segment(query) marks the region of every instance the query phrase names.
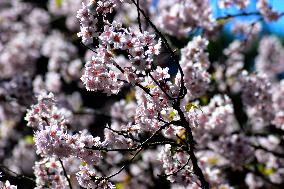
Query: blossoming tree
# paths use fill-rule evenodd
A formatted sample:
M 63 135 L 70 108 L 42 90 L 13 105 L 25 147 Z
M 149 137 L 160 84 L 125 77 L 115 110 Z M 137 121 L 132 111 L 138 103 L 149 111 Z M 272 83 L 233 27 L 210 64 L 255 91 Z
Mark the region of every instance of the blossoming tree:
M 218 0 L 219 8 L 237 7 L 242 13 L 214 18 L 209 0 L 187 0 L 153 1 L 149 0 L 49 0 L 47 4 L 40 4 L 18 0 L 8 1 L 4 0 L 0 14 L 3 19 L 0 29 L 0 71 L 3 72 L 0 85 L 1 109 L 1 162 L 0 167 L 3 172 L 5 182 L 0 183 L 1 188 L 17 188 L 8 181 L 9 177 L 31 183 L 36 189 L 53 188 L 57 189 L 90 188 L 106 189 L 111 188 L 148 188 L 227 189 L 247 187 L 251 189 L 266 188 L 283 188 L 284 179 L 284 83 L 279 76 L 284 70 L 284 48 L 276 36 L 261 36 L 262 23 L 268 23 L 280 19 L 284 14 L 273 9 L 267 0 L 258 0 L 256 4 L 257 12 L 247 12 L 243 11 L 251 2 L 247 0 Z M 239 36 L 231 42 L 217 55 L 213 52 L 225 23 L 238 17 L 244 17 L 253 15 L 257 18 L 250 22 L 235 22 L 232 27 L 232 32 Z M 249 68 L 248 55 L 258 41 L 254 70 Z M 100 109 L 86 104 L 101 100 L 104 107 Z M 101 116 L 105 121 L 101 127 L 96 119 Z M 13 146 L 12 155 L 6 155 L 7 150 Z M 28 126 L 22 131 L 18 128 L 23 123 Z M 96 98 L 97 93 L 106 95 Z M 62 22 L 66 27 L 61 28 Z

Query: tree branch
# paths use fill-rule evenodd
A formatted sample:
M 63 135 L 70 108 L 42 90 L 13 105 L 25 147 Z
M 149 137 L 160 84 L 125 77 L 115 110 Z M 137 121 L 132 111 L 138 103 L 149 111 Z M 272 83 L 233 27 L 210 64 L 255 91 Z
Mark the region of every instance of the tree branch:
M 184 74 L 180 64 L 179 65 L 179 60 L 177 59 L 173 49 L 170 46 L 167 40 L 163 34 L 161 32 L 150 19 L 144 11 L 139 6 L 135 1 L 136 0 L 131 0 L 137 8 L 141 13 L 145 19 L 159 36 L 162 40 L 166 47 L 170 53 L 172 58 L 173 58 L 174 62 L 178 67 L 178 69 L 181 75 L 181 84 L 180 86 L 179 97 L 177 98 L 181 99 L 185 96 L 186 92 L 186 90 L 184 86 Z
M 68 182 L 70 189 L 73 189 L 71 183 L 70 178 L 68 176 L 62 161 L 60 158 L 58 158 L 63 170 L 64 175 L 66 178 Z
M 34 183 L 36 183 L 35 179 L 34 179 L 30 177 L 24 176 L 26 175 L 19 174 L 12 170 L 1 164 L 0 163 L 0 168 L 4 171 L 8 172 L 15 175 L 16 178 L 24 179 L 32 181 Z
M 193 167 L 193 170 L 199 179 L 201 183 L 201 188 L 204 189 L 209 189 L 209 184 L 206 180 L 204 175 L 201 169 L 198 164 L 198 161 L 196 157 L 194 152 L 196 143 L 194 140 L 191 128 L 183 113 L 178 104 L 175 104 L 174 107 L 178 112 L 179 115 L 181 119 L 181 126 L 183 126 L 186 130 L 187 135 L 188 135 L 186 144 L 187 146 L 189 142 L 189 147 L 187 151 L 190 156 Z

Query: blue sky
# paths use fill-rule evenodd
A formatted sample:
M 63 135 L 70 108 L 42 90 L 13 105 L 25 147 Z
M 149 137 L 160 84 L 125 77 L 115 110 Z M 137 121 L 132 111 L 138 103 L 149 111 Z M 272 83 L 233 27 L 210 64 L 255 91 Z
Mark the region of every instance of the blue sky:
M 284 16 L 283 16 L 277 21 L 264 24 L 265 29 L 272 33 L 274 33 L 279 36 L 284 37 Z M 211 0 L 212 5 L 215 18 L 216 17 L 220 17 L 224 16 L 228 14 L 235 14 L 240 12 L 241 11 L 236 8 L 224 9 L 219 9 L 217 6 L 217 1 L 219 0 Z M 284 0 L 269 0 L 270 5 L 276 10 L 280 12 L 284 12 Z M 249 6 L 243 11 L 247 12 L 256 12 L 256 1 L 258 0 L 251 0 L 251 2 Z M 247 17 L 240 17 L 237 19 L 242 20 L 252 20 L 258 17 L 254 16 L 249 16 Z

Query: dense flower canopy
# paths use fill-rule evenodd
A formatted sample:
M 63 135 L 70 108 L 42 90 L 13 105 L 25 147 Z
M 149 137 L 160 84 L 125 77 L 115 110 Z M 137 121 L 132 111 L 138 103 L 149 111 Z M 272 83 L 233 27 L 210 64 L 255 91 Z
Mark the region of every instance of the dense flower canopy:
M 178 189 L 235 189 L 239 188 L 260 189 L 264 188 L 275 189 L 284 189 L 284 81 L 281 74 L 284 70 L 284 48 L 280 39 L 274 35 L 262 31 L 264 26 L 281 18 L 284 14 L 273 7 L 268 0 L 256 0 L 256 12 L 246 12 L 246 7 L 253 3 L 249 0 L 218 0 L 218 9 L 237 8 L 241 13 L 215 18 L 210 0 L 51 0 L 45 1 L 19 0 L 1 0 L 0 5 L 0 189 L 28 188 L 43 189 L 77 189 L 81 188 L 94 189 L 148 189 L 155 188 Z M 231 31 L 236 37 L 230 40 L 223 29 L 227 22 L 233 21 Z M 251 15 L 256 16 L 250 21 L 237 20 L 238 17 L 245 17 Z

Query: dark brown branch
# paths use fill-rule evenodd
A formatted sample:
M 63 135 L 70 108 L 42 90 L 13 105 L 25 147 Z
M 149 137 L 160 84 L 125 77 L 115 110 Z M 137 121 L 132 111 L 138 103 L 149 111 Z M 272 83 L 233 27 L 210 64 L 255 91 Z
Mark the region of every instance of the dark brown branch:
M 253 16 L 262 16 L 260 12 L 240 12 L 242 13 L 232 14 L 227 14 L 226 16 L 218 17 L 217 20 L 225 20 L 238 17 Z M 284 14 L 284 12 L 279 14 L 279 18 L 283 16 Z
M 258 12 L 248 12 L 250 13 L 244 12 L 240 12 L 242 13 L 234 14 L 227 14 L 226 16 L 218 17 L 217 20 L 225 20 L 237 17 L 248 16 L 260 16 L 262 15 Z
M 24 179 L 32 181 L 34 184 L 35 182 L 35 180 L 33 178 L 25 176 L 26 175 L 19 174 L 12 170 L 1 164 L 0 163 L 0 168 L 4 171 L 9 172 L 11 174 L 15 175 L 16 178 Z
M 139 150 L 142 146 L 142 144 L 135 147 L 129 148 L 110 148 L 98 146 L 88 147 L 84 147 L 87 149 L 101 151 L 110 152 L 114 151 L 123 152 L 131 152 Z M 156 141 L 158 142 L 154 142 L 146 144 L 142 147 L 158 146 L 159 145 L 169 144 L 177 146 L 181 146 L 172 141 Z
M 157 80 L 154 79 L 150 72 L 147 73 L 154 82 L 163 92 L 167 97 L 169 100 L 173 100 L 174 98 L 169 95 Z
M 93 52 L 97 52 L 94 50 L 90 47 L 86 45 L 82 42 L 80 42 L 80 44 Z
M 123 171 L 126 167 L 130 165 L 130 164 L 135 158 L 148 144 L 157 134 L 168 126 L 172 124 L 175 124 L 176 122 L 177 121 L 174 121 L 167 123 L 162 126 L 158 129 L 148 138 L 138 146 L 133 149 L 130 148 L 131 149 L 123 149 L 126 151 L 135 151 L 134 149 L 139 150 L 135 152 L 135 153 L 131 159 L 125 164 L 115 173 L 109 176 L 105 177 L 101 177 L 100 179 L 107 179 L 107 180 L 117 175 Z M 98 178 L 93 178 L 96 180 L 98 180 Z M 118 148 L 117 150 L 119 150 Z
M 193 166 L 193 170 L 199 179 L 201 183 L 201 188 L 204 189 L 209 189 L 209 184 L 206 180 L 204 175 L 201 169 L 198 164 L 198 161 L 196 157 L 194 152 L 196 143 L 193 137 L 192 131 L 190 126 L 183 113 L 179 106 L 179 104 L 175 104 L 174 107 L 178 112 L 179 115 L 181 119 L 181 125 L 179 126 L 183 126 L 186 130 L 187 136 L 187 142 L 184 143 L 187 145 L 189 144 L 188 149 L 187 151 L 190 156 L 191 161 Z M 183 139 L 182 141 L 184 141 Z
M 181 82 L 179 94 L 179 97 L 178 97 L 174 107 L 179 113 L 179 115 L 181 119 L 181 126 L 182 126 L 186 129 L 188 136 L 189 144 L 189 148 L 188 152 L 190 156 L 193 166 L 194 173 L 197 175 L 201 183 L 203 189 L 209 189 L 209 184 L 206 180 L 198 164 L 198 161 L 194 153 L 195 146 L 195 142 L 193 138 L 192 132 L 188 122 L 185 117 L 181 109 L 180 108 L 180 100 L 185 96 L 187 91 L 186 90 L 184 83 L 184 74 L 180 64 L 179 63 L 174 52 L 171 48 L 167 40 L 164 36 L 150 19 L 143 10 L 139 7 L 135 1 L 136 0 L 131 0 L 136 6 L 138 10 L 139 10 L 146 20 L 159 36 L 162 40 L 166 46 L 170 53 L 172 58 L 173 58 L 176 65 L 177 65 L 181 75 Z M 169 95 L 166 92 L 165 95 Z
M 150 93 L 150 90 L 140 84 L 141 83 L 135 82 L 134 85 L 140 88 L 146 93 L 152 97 L 154 96 Z M 120 67 L 115 61 L 114 64 L 115 65 L 117 69 L 119 69 L 122 74 L 126 73 L 125 72 L 122 67 Z M 125 82 L 129 83 L 130 82 L 125 81 Z
M 135 138 L 134 137 L 131 133 L 127 133 L 129 132 L 123 130 L 119 131 L 120 130 L 115 130 L 108 126 L 106 126 L 106 128 L 117 134 L 122 136 L 126 138 L 129 138 L 136 142 L 141 142 L 141 141 Z
M 186 163 L 183 165 L 177 170 L 170 174 L 167 174 L 157 175 L 163 177 L 173 176 L 177 175 L 180 171 L 184 170 L 187 165 L 189 164 L 190 158 L 191 157 L 189 157 Z
M 64 175 L 66 178 L 68 182 L 70 189 L 72 189 L 72 187 L 70 179 L 67 174 L 66 170 L 61 159 L 59 158 L 58 158 L 63 170 Z
M 139 12 L 140 6 L 139 8 L 140 4 L 139 6 L 139 0 L 137 0 L 137 7 L 138 19 L 138 23 L 140 32 L 142 33 L 142 27 L 141 23 L 140 10 Z
M 161 32 L 155 25 L 147 15 L 139 6 L 135 1 L 136 0 L 131 0 L 135 5 L 137 8 L 141 13 L 145 19 L 154 30 L 159 36 L 162 40 L 166 47 L 170 53 L 171 54 L 171 58 L 173 58 L 174 62 L 178 67 L 178 69 L 181 75 L 181 83 L 180 88 L 179 95 L 178 99 L 182 99 L 185 96 L 186 92 L 186 88 L 184 86 L 184 74 L 180 64 L 179 65 L 179 61 L 176 56 L 173 49 L 170 46 L 167 40 L 163 34 Z
M 133 156 L 129 161 L 129 162 L 121 167 L 120 170 L 113 174 L 105 178 L 105 179 L 109 179 L 117 175 L 123 171 L 135 158 L 143 149 L 143 147 L 140 147 L 140 148 Z

